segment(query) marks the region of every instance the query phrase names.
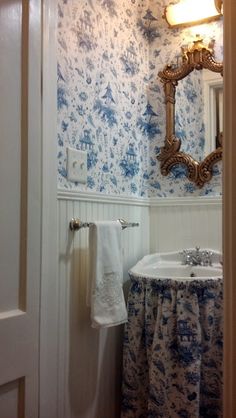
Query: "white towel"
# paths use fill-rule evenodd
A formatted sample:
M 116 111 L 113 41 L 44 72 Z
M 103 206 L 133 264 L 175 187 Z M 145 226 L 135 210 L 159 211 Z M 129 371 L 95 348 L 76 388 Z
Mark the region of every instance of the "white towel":
M 123 273 L 122 258 L 121 235 L 122 228 L 119 222 L 113 221 L 111 222 L 96 222 L 90 225 L 89 230 L 90 269 L 90 272 L 87 291 L 87 301 L 91 308 L 91 317 L 92 327 L 96 328 L 105 327 L 109 327 L 121 324 L 127 321 L 127 313 L 123 290 Z

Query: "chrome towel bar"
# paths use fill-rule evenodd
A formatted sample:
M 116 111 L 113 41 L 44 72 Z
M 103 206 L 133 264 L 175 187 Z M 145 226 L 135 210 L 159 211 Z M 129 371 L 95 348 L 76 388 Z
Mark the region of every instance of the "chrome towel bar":
M 89 227 L 94 222 L 83 222 L 78 218 L 72 218 L 69 224 L 69 226 L 71 231 L 75 231 L 79 230 L 83 228 Z M 139 225 L 139 223 L 133 222 L 128 222 L 121 218 L 117 220 L 118 223 L 119 221 L 123 229 L 125 229 L 131 227 L 138 227 Z

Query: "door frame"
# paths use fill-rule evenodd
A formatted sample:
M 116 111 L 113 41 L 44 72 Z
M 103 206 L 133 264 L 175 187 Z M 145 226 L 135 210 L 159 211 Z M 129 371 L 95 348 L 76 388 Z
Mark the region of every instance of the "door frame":
M 224 136 L 225 140 L 223 150 L 223 221 L 224 281 L 224 418 L 234 418 L 236 409 L 236 302 L 236 279 L 235 275 L 236 271 L 236 143 L 235 139 L 236 131 L 236 57 L 235 52 L 236 30 L 236 5 L 235 0 L 228 0 L 224 2 Z
M 57 110 L 57 0 L 42 0 L 42 58 L 42 237 L 41 286 L 40 323 L 40 371 L 39 394 L 39 418 L 58 418 L 57 405 L 57 392 L 58 358 L 57 354 L 58 348 L 58 277 L 57 273 L 58 269 L 58 255 L 57 246 L 58 244 L 57 233 L 58 228 L 57 217 Z

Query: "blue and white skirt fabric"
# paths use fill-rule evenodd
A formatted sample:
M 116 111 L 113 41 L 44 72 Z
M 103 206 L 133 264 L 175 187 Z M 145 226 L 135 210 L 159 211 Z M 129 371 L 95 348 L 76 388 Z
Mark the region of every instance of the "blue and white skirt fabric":
M 223 345 L 223 280 L 219 279 L 180 281 L 169 279 L 157 280 L 131 276 L 131 285 L 128 301 L 128 321 L 125 327 L 123 361 L 122 410 L 121 418 L 223 418 L 223 411 L 222 391 Z

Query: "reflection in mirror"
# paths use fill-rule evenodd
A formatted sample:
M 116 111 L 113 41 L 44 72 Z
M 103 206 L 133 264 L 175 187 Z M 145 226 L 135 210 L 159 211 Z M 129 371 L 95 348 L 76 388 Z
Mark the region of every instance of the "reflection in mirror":
M 178 86 L 176 90 L 175 101 L 175 136 L 181 140 L 181 151 L 189 154 L 196 160 L 200 161 L 204 158 L 205 138 L 204 109 L 204 101 L 203 90 L 202 75 L 200 71 L 195 70 L 178 82 Z M 196 137 L 196 131 L 198 134 Z
M 214 73 L 205 68 L 200 71 L 194 70 L 183 79 L 178 82 L 178 86 L 175 97 L 175 131 L 176 135 L 181 141 L 181 150 L 186 153 L 190 154 L 195 159 L 202 161 L 206 156 L 217 148 L 221 146 L 221 142 L 223 129 L 223 81 L 222 76 L 218 73 Z M 198 136 L 196 138 L 196 132 L 198 132 Z
M 212 44 L 208 46 L 204 45 L 201 38 L 197 37 L 193 44 L 182 50 L 182 65 L 167 65 L 159 74 L 164 87 L 166 106 L 166 132 L 165 143 L 157 157 L 161 164 L 161 174 L 168 175 L 174 166 L 181 166 L 186 168 L 186 176 L 199 187 L 201 187 L 212 178 L 214 164 L 222 159 L 223 111 L 223 90 L 222 86 L 223 64 L 215 60 Z
M 202 71 L 203 75 L 203 84 L 204 106 L 204 113 L 205 135 L 205 155 L 213 151 L 217 148 L 222 146 L 223 126 L 223 80 L 222 76 L 218 73 L 213 73 L 205 69 Z

